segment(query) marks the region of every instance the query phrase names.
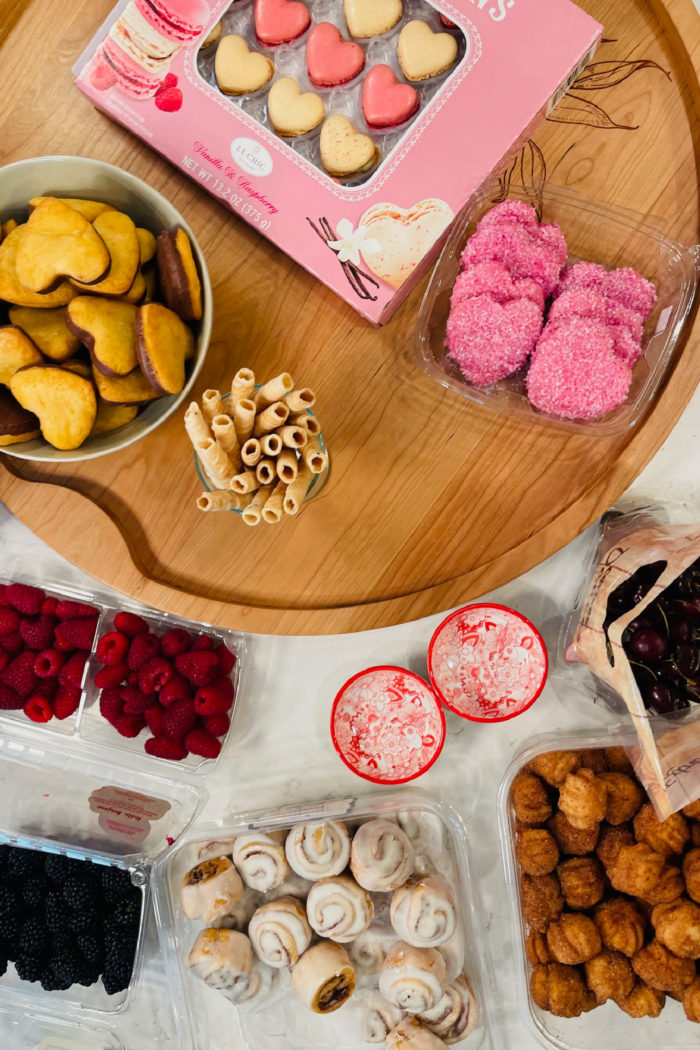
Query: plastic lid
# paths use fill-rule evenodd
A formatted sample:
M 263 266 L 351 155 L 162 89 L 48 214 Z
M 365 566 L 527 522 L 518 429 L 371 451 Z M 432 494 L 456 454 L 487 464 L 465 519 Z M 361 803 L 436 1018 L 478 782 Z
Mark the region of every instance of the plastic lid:
M 547 677 L 548 657 L 543 639 L 533 624 L 518 612 L 505 606 L 487 603 L 479 603 L 460 608 L 448 616 L 436 629 L 429 644 L 428 657 L 429 677 L 435 691 L 446 706 L 460 716 L 479 722 L 497 722 L 512 718 L 529 708 L 541 693 Z
M 445 737 L 445 718 L 438 699 L 424 680 L 406 669 L 392 666 L 376 666 L 358 673 L 346 682 L 336 696 L 331 713 L 330 729 L 334 745 L 343 762 L 359 776 L 378 784 L 398 784 L 414 779 L 426 771 L 436 760 L 443 746 Z

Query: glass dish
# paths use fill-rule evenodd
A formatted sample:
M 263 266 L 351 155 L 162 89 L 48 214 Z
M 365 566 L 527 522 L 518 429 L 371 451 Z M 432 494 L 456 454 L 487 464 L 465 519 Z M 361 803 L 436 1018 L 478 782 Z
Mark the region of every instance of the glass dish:
M 285 830 L 301 822 L 341 820 L 350 825 L 374 818 L 395 818 L 399 811 L 416 811 L 439 829 L 443 849 L 437 861 L 441 872 L 452 870 L 460 909 L 461 934 L 464 939 L 464 967 L 479 1005 L 479 1019 L 475 1030 L 459 1045 L 466 1050 L 494 1050 L 504 1044 L 494 1035 L 491 964 L 484 938 L 484 924 L 478 891 L 470 873 L 471 866 L 467 836 L 460 818 L 452 808 L 420 791 L 411 789 L 401 791 L 338 799 L 284 807 L 274 812 L 235 816 L 229 821 L 190 831 L 157 867 L 155 901 L 161 941 L 181 1045 L 198 1050 L 209 1050 L 216 1033 L 239 1023 L 243 1041 L 252 1050 L 371 1050 L 372 1044 L 362 1042 L 353 1023 L 352 1000 L 337 1012 L 320 1018 L 296 1002 L 288 989 L 262 1000 L 260 1005 L 234 1010 L 223 996 L 193 976 L 187 964 L 187 955 L 202 924 L 189 921 L 181 911 L 180 888 L 183 875 L 196 863 L 199 844 L 227 839 L 252 829 L 268 832 Z M 382 897 L 382 908 L 385 913 L 390 894 L 374 894 L 375 906 Z
M 491 182 L 471 199 L 454 225 L 434 269 L 420 309 L 415 336 L 416 353 L 423 370 L 441 384 L 474 403 L 525 422 L 562 428 L 571 432 L 605 436 L 620 434 L 635 427 L 656 399 L 673 362 L 685 320 L 691 308 L 697 282 L 696 250 L 671 240 L 644 215 L 583 196 L 571 189 L 546 185 L 542 197 L 542 221 L 560 224 L 570 249 L 567 264 L 582 260 L 592 260 L 610 268 L 632 266 L 655 284 L 658 298 L 644 329 L 642 354 L 633 370 L 632 384 L 626 401 L 608 414 L 592 420 L 565 420 L 536 410 L 527 399 L 525 388 L 525 369 L 484 389 L 470 384 L 448 357 L 444 341 L 452 288 L 460 270 L 459 258 L 479 219 L 498 201 L 497 186 Z M 535 203 L 527 189 L 511 184 L 508 197 Z
M 566 1019 L 541 1010 L 535 1004 L 530 993 L 529 980 L 532 969 L 525 952 L 526 926 L 520 909 L 518 867 L 515 855 L 516 820 L 510 802 L 510 789 L 515 776 L 536 756 L 552 750 L 575 750 L 622 746 L 628 749 L 636 745 L 636 736 L 629 728 L 613 725 L 606 730 L 572 733 L 553 733 L 537 737 L 521 748 L 506 771 L 499 789 L 499 829 L 506 881 L 510 891 L 510 914 L 513 946 L 516 968 L 516 990 L 521 1016 L 527 1029 L 547 1050 L 640 1050 L 690 1050 L 698 1045 L 698 1027 L 686 1019 L 682 1005 L 667 996 L 665 1006 L 658 1018 L 631 1018 L 610 1001 L 576 1018 Z

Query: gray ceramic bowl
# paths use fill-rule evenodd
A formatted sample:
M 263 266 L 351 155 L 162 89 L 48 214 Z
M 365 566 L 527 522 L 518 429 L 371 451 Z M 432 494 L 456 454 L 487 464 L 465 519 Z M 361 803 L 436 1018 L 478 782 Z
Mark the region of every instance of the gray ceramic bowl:
M 66 451 L 56 450 L 42 438 L 1 448 L 2 453 L 28 460 L 51 462 L 71 462 L 95 458 L 126 447 L 152 431 L 187 399 L 204 361 L 210 338 L 212 322 L 212 290 L 204 257 L 190 228 L 178 211 L 164 197 L 141 180 L 115 166 L 90 158 L 59 156 L 28 159 L 0 168 L 0 197 L 3 219 L 26 214 L 28 200 L 39 194 L 94 199 L 106 202 L 130 215 L 137 224 L 148 228 L 156 235 L 163 230 L 179 225 L 187 232 L 192 244 L 202 283 L 203 317 L 196 327 L 195 356 L 189 364 L 185 387 L 179 394 L 160 398 L 147 405 L 132 422 L 112 432 L 89 438 L 77 449 Z

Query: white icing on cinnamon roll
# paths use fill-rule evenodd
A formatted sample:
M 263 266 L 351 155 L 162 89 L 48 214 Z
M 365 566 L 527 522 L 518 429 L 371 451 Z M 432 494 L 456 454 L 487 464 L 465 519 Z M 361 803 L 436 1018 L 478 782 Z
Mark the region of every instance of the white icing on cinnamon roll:
M 392 821 L 376 819 L 363 824 L 356 832 L 352 842 L 350 866 L 356 880 L 363 888 L 373 891 L 388 891 L 400 887 L 412 873 L 414 856 L 412 846 L 403 831 Z
M 377 974 L 381 968 L 387 953 L 394 942 L 394 938 L 384 931 L 380 931 L 370 928 L 353 940 L 348 948 L 351 959 L 359 975 L 368 975 Z
M 302 877 L 312 881 L 325 877 L 338 875 L 347 867 L 350 851 L 350 838 L 344 823 L 329 821 L 324 823 L 299 824 L 292 828 L 287 837 L 285 845 L 286 858 L 292 870 Z
M 246 885 L 255 890 L 265 893 L 282 883 L 289 872 L 283 847 L 270 835 L 260 832 L 242 834 L 236 838 L 233 846 L 232 859 Z
M 235 838 L 232 837 L 219 840 L 215 840 L 202 844 L 198 850 L 198 860 L 199 862 L 216 857 L 232 856 L 231 855 Z
M 242 898 L 225 914 L 216 918 L 211 925 L 221 929 L 228 929 L 246 932 L 249 923 L 252 916 L 263 901 L 262 896 L 249 888 L 245 886 Z
M 396 1027 L 405 1015 L 403 1010 L 387 1000 L 378 991 L 372 991 L 364 994 L 363 1004 L 366 1008 L 366 1014 L 364 1022 L 364 1037 L 367 1042 L 374 1043 L 383 1043 L 390 1031 Z
M 432 1010 L 419 1014 L 419 1021 L 447 1043 L 456 1043 L 467 1037 L 475 1027 L 478 1019 L 478 1007 L 472 990 L 464 974 L 461 974 L 453 984 L 449 985 L 442 999 Z
M 341 943 L 350 942 L 366 929 L 372 920 L 373 908 L 370 895 L 348 876 L 336 876 L 316 881 L 312 886 L 307 899 L 307 916 L 312 929 L 319 935 Z
M 397 813 L 397 821 L 411 842 L 415 852 L 414 873 L 421 876 L 438 872 L 446 873 L 443 864 L 445 859 L 444 848 L 444 827 L 442 821 L 436 814 L 420 810 L 405 810 Z
M 453 892 L 448 883 L 439 876 L 428 876 L 418 880 L 412 880 L 395 891 L 391 904 L 391 923 L 399 938 L 414 946 L 423 947 L 436 947 L 444 943 L 454 934 L 457 923 L 457 911 Z
M 274 968 L 293 966 L 309 945 L 312 935 L 303 904 L 293 897 L 283 897 L 262 905 L 251 918 L 248 929 L 248 933 L 255 953 L 264 963 Z
M 182 881 L 181 898 L 183 912 L 189 918 L 211 922 L 230 911 L 243 896 L 243 885 L 236 869 L 227 857 L 216 857 L 199 863 L 187 872 Z
M 418 948 L 399 941 L 386 956 L 379 975 L 379 990 L 384 997 L 409 1013 L 416 1014 L 433 1009 L 444 995 L 447 982 L 444 959 L 435 948 Z
M 195 975 L 201 979 L 210 987 L 219 991 L 233 1003 L 240 1003 L 259 995 L 262 990 L 262 977 L 255 969 L 252 949 L 248 937 L 237 931 L 210 928 L 200 931 L 188 956 L 188 963 Z
M 444 1050 L 446 1044 L 439 1038 L 417 1021 L 415 1017 L 406 1017 L 388 1035 L 386 1039 L 386 1050 Z

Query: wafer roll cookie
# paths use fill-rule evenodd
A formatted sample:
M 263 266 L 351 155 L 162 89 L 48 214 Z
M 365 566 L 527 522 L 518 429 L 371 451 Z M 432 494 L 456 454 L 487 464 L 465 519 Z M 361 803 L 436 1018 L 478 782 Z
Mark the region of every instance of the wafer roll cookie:
M 211 426 L 214 437 L 217 442 L 228 456 L 233 464 L 237 468 L 240 462 L 240 450 L 233 421 L 228 415 L 222 413 L 214 416 L 211 422 Z
M 239 496 L 231 491 L 217 490 L 210 492 L 204 492 L 197 498 L 197 507 L 201 510 L 206 512 L 223 511 L 234 509 L 239 509 L 239 504 L 240 500 Z
M 259 388 L 255 393 L 254 398 L 258 411 L 274 403 L 283 399 L 293 388 L 293 380 L 289 373 L 284 372 L 270 380 Z
M 265 433 L 272 431 L 286 423 L 289 413 L 289 409 L 283 401 L 278 401 L 266 408 L 256 417 L 253 430 L 254 435 L 259 437 Z
M 275 465 L 273 461 L 269 459 L 262 459 L 257 465 L 255 469 L 255 473 L 259 483 L 264 486 L 271 483 L 275 480 L 276 474 Z
M 255 422 L 256 411 L 255 406 L 253 401 L 249 399 L 243 399 L 235 405 L 233 417 L 236 435 L 241 446 L 252 435 Z
M 325 469 L 328 463 L 328 457 L 326 452 L 322 450 L 317 438 L 311 438 L 301 452 L 302 458 L 313 474 L 319 474 Z
M 298 473 L 298 461 L 295 453 L 285 448 L 276 459 L 276 471 L 278 478 L 286 484 L 290 484 L 295 481 Z
M 224 451 L 212 437 L 197 443 L 196 450 L 202 464 L 208 476 L 215 484 L 215 488 L 222 489 L 229 487 L 228 482 L 235 474 L 236 468 Z
M 274 487 L 262 510 L 262 517 L 264 522 L 269 523 L 277 523 L 281 520 L 283 513 L 283 505 L 286 488 L 284 483 L 278 482 Z
M 291 484 L 287 486 L 283 504 L 284 512 L 289 515 L 295 515 L 299 513 L 310 484 L 313 478 L 313 474 L 305 464 L 298 472 L 296 480 Z
M 301 413 L 308 409 L 312 408 L 316 400 L 315 393 L 309 388 L 301 388 L 292 390 L 285 399 L 291 413 Z
M 260 445 L 262 454 L 268 457 L 277 457 L 282 450 L 283 446 L 281 437 L 275 433 L 270 433 L 260 437 Z
M 309 436 L 318 436 L 321 432 L 321 426 L 316 416 L 309 412 L 304 412 L 290 417 L 287 423 L 300 427 L 306 431 Z
M 255 376 L 251 369 L 242 368 L 237 371 L 232 381 L 229 402 L 230 409 L 233 413 L 235 406 L 245 399 L 250 399 L 254 393 L 255 385 Z
M 261 448 L 261 443 L 255 438 L 249 438 L 241 448 L 241 458 L 244 465 L 249 468 L 254 468 L 259 461 L 262 455 Z
M 260 487 L 260 483 L 256 476 L 255 471 L 251 470 L 246 470 L 236 475 L 230 479 L 229 486 L 232 491 L 240 495 L 254 491 Z
M 262 510 L 273 490 L 273 485 L 268 485 L 258 489 L 249 505 L 245 509 L 242 514 L 242 519 L 247 525 L 254 526 L 259 524 L 262 519 Z
M 306 430 L 299 426 L 291 425 L 280 427 L 278 432 L 284 446 L 293 449 L 300 449 L 304 447 L 308 440 L 308 434 Z
M 205 419 L 210 425 L 215 417 L 223 412 L 223 405 L 220 391 L 215 389 L 206 389 L 202 396 L 202 412 Z
M 197 402 L 191 402 L 185 413 L 184 419 L 186 431 L 194 448 L 196 449 L 198 442 L 209 440 L 213 437 L 208 424 L 204 417 L 200 408 Z

